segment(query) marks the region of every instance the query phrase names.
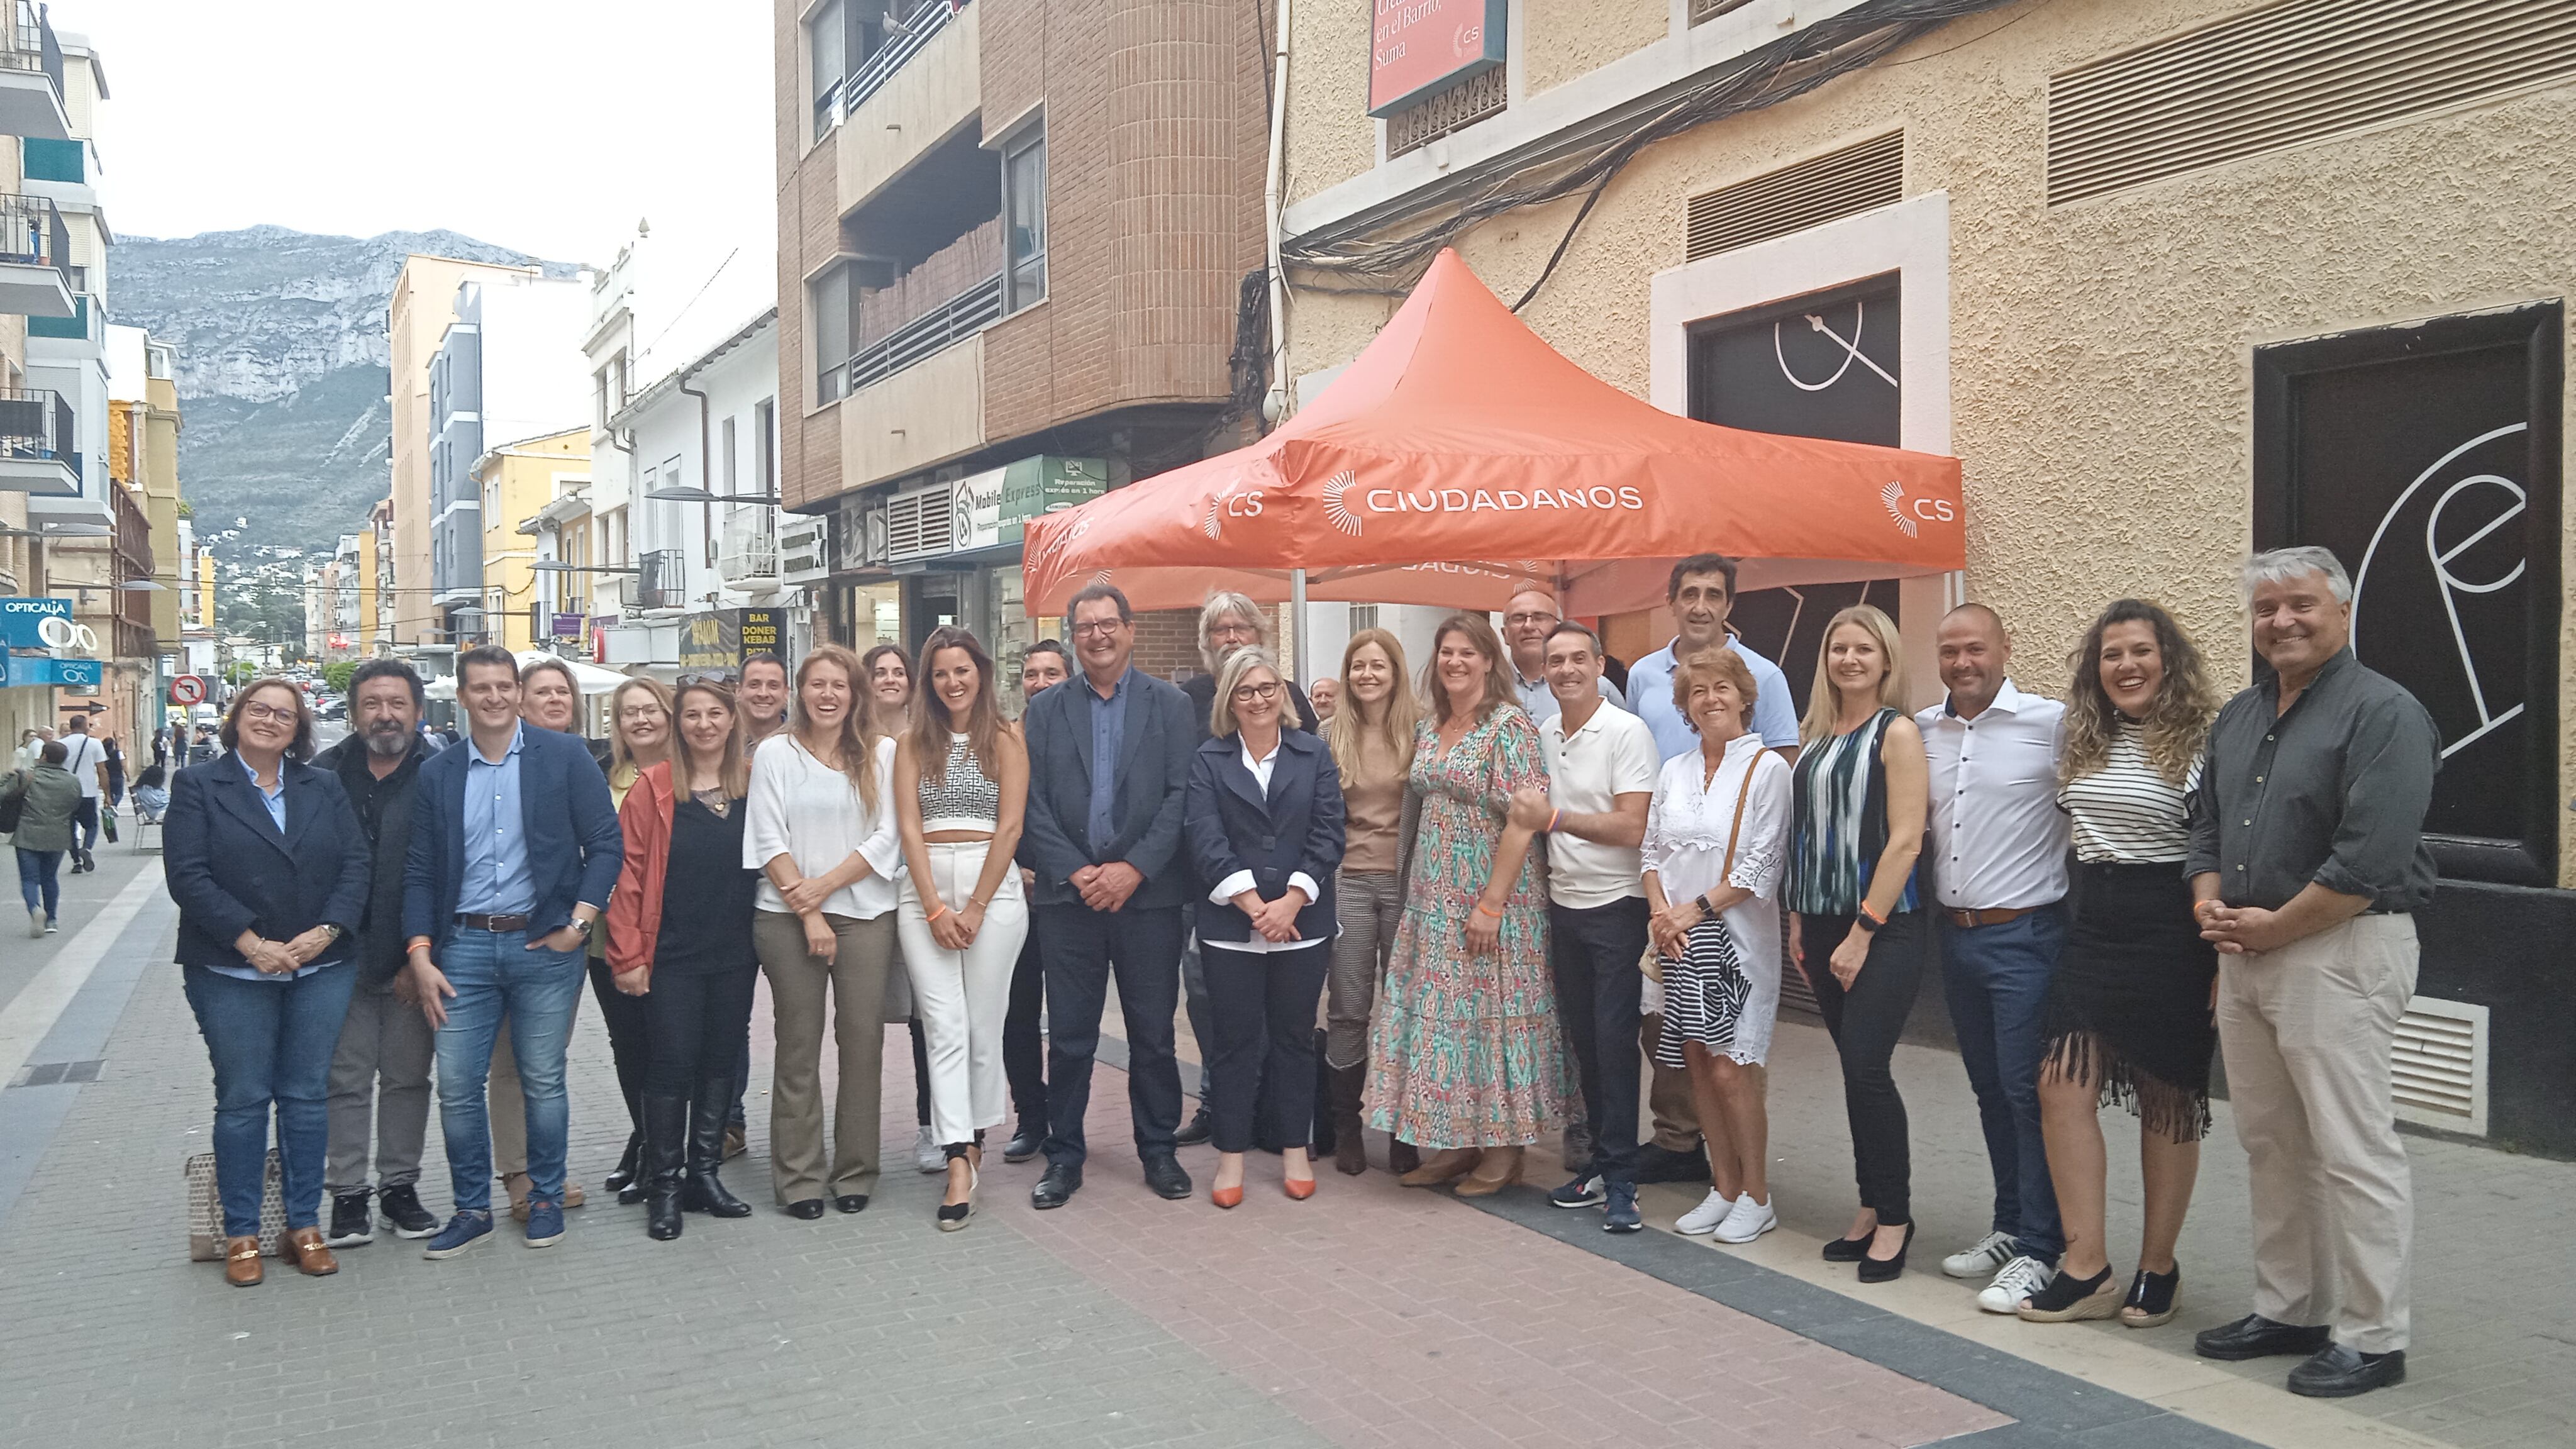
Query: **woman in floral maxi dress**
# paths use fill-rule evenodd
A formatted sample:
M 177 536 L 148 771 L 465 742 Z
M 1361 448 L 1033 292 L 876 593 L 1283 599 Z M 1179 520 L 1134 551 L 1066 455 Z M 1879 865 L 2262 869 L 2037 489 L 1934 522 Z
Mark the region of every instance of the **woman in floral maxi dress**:
M 1500 642 L 1483 615 L 1459 614 L 1441 624 L 1424 684 L 1428 716 L 1419 724 L 1409 786 L 1421 796 L 1402 917 L 1371 1035 L 1367 1097 L 1372 1123 L 1406 1144 L 1441 1150 L 1400 1180 L 1412 1187 L 1459 1180 L 1462 1195 L 1493 1194 L 1519 1178 L 1524 1148 L 1562 1118 L 1573 1084 L 1560 1033 L 1546 948 L 1546 899 L 1531 832 L 1504 824 L 1510 792 L 1547 785 L 1538 734 L 1512 695 Z

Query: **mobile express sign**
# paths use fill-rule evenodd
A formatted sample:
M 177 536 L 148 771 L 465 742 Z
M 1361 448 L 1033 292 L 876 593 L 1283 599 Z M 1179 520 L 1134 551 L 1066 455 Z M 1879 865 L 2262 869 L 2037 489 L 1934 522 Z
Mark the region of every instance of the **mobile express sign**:
M 1381 117 L 1504 64 L 1506 56 L 1506 0 L 1375 0 L 1373 10 L 1368 114 Z

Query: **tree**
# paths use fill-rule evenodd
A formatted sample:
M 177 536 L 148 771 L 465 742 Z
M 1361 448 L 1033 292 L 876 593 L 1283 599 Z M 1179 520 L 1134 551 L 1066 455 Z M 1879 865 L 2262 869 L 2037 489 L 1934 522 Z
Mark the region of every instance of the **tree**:
M 236 686 L 248 684 L 257 675 L 257 665 L 251 660 L 236 660 L 226 667 L 225 676 L 228 681 Z
M 344 660 L 327 664 L 322 672 L 326 689 L 333 694 L 346 695 L 359 662 L 355 660 Z

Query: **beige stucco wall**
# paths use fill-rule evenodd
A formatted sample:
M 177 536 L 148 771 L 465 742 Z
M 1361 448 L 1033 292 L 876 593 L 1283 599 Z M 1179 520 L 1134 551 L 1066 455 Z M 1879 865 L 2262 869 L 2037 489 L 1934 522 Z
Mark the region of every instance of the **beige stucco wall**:
M 978 333 L 853 394 L 840 407 L 842 472 L 848 478 L 866 480 L 884 479 L 944 462 L 984 446 L 984 334 Z
M 1377 122 L 1367 115 L 1368 61 L 1373 0 L 1298 0 L 1292 15 L 1291 75 L 1287 108 L 1289 142 L 1284 168 L 1285 196 L 1293 204 L 1371 169 L 1377 157 Z
M 981 104 L 980 7 L 969 5 L 959 12 L 843 124 L 852 143 L 837 147 L 839 213 L 847 216 L 934 145 L 976 116 Z
M 1644 153 L 1611 186 L 1524 319 L 1578 363 L 1641 396 L 1648 387 L 1649 278 L 1682 263 L 1686 198 L 1900 123 L 1907 129 L 1907 193 L 1950 195 L 1952 442 L 1966 469 L 1969 596 L 1993 603 L 2016 629 L 2020 678 L 2060 692 L 2065 654 L 2095 609 L 2124 592 L 2155 596 L 2177 609 L 2231 680 L 2246 676 L 2247 647 L 2230 566 L 2251 538 L 2251 349 L 2263 343 L 2566 295 L 2576 288 L 2576 233 L 2545 199 L 2576 190 L 2576 86 L 2563 85 L 2225 165 L 2053 210 L 2044 203 L 2045 86 L 2051 72 L 2241 9 L 2240 0 L 2078 1 L 2029 7 L 1992 39 L 1965 46 L 1945 29 L 1874 69 L 1777 108 L 1710 126 Z M 1536 274 L 1573 211 L 1567 203 L 1502 216 L 1460 239 L 1460 251 L 1499 294 L 1515 297 Z M 1388 303 L 1300 293 L 1291 338 L 1293 373 L 1343 363 L 1376 331 Z M 2576 611 L 2562 619 L 2562 708 L 2576 703 Z M 2576 791 L 2576 739 L 2562 738 L 2559 798 Z M 1346 119 L 1319 127 L 1325 155 L 1340 156 Z M 2576 532 L 2561 537 L 2562 577 L 2576 582 Z M 2561 884 L 2576 887 L 2576 851 L 2561 851 Z
M 1664 38 L 1671 27 L 1671 7 L 1666 0 L 1523 0 L 1522 33 L 1517 51 L 1522 69 L 1522 90 L 1533 96 L 1589 72 Z

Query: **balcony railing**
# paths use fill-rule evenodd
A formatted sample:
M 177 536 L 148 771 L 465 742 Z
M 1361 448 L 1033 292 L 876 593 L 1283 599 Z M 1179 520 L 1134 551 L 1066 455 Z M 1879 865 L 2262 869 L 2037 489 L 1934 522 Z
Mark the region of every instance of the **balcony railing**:
M 643 610 L 681 607 L 685 605 L 686 572 L 685 551 L 678 549 L 647 551 L 638 557 L 636 607 Z
M 778 541 L 769 523 L 769 511 L 763 507 L 738 511 L 726 520 L 719 555 L 719 574 L 728 584 L 777 578 L 779 569 Z
M 912 13 L 899 19 L 903 32 L 891 35 L 850 73 L 815 98 L 815 135 L 817 140 L 860 108 L 937 35 L 969 0 L 911 0 Z M 884 7 L 890 12 L 901 11 L 905 0 L 893 0 Z M 871 0 L 844 0 L 848 6 Z M 844 23 L 854 22 L 858 17 L 850 15 Z
M 968 337 L 1001 317 L 1003 309 L 1002 276 L 994 275 L 859 352 L 849 363 L 848 391 L 852 393 L 914 365 Z
M 69 258 L 70 251 L 68 230 L 53 202 L 45 197 L 22 194 L 0 195 L 0 263 L 52 267 L 61 275 L 66 290 L 75 290 Z
M 11 29 L 5 45 L 0 45 L 0 69 L 42 72 L 50 79 L 57 97 L 62 96 L 64 84 L 64 65 L 62 52 L 48 15 L 29 0 L 15 0 L 9 10 Z
M 75 313 L 70 317 L 28 316 L 27 330 L 28 336 L 89 342 L 93 345 L 103 345 L 104 309 L 93 307 L 91 297 L 85 293 L 74 296 Z
M 0 389 L 0 457 L 27 460 L 75 459 L 74 444 L 77 440 L 72 409 L 59 393 L 43 389 Z

